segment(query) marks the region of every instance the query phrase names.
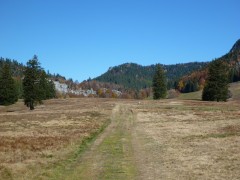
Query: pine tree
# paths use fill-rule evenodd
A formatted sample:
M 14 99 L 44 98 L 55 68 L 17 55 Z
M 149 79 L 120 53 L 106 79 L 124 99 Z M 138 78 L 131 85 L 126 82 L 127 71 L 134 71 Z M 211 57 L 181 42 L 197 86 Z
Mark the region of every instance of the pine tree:
M 160 65 L 158 64 L 157 63 L 156 70 L 156 71 L 153 78 L 153 86 L 152 84 L 153 90 L 153 99 L 156 99 L 165 98 L 167 94 L 166 81 L 166 80 L 165 76 L 164 71 Z
M 23 86 L 23 93 L 24 101 L 25 105 L 31 109 L 29 110 L 34 110 L 34 105 L 37 103 L 42 103 L 42 98 L 40 94 L 41 93 L 40 84 L 39 86 L 40 79 L 40 75 L 41 69 L 40 64 L 36 55 L 34 55 L 33 59 L 28 61 L 26 69 L 24 73 Z
M 49 87 L 48 89 L 47 75 L 45 71 L 43 69 L 40 73 L 39 88 L 39 95 L 41 100 L 46 100 L 47 98 L 47 94 Z
M 6 64 L 3 67 L 2 71 L 0 75 L 0 104 L 3 105 L 7 105 L 14 104 L 18 99 L 18 92 L 16 84 L 14 80 L 11 75 L 10 66 Z
M 15 79 L 15 83 L 17 88 L 18 94 L 18 98 L 22 99 L 23 97 L 23 83 L 21 77 L 16 77 Z
M 43 100 L 54 98 L 56 97 L 55 85 L 54 84 L 51 80 L 48 79 L 48 76 L 44 70 L 43 69 L 40 75 L 39 89 L 40 97 Z
M 207 101 L 226 101 L 228 97 L 228 90 L 229 84 L 228 86 L 229 80 L 229 70 L 228 65 L 224 62 L 220 60 L 215 60 L 210 64 L 208 72 L 208 76 L 205 87 L 204 87 L 202 95 L 202 100 Z
M 55 86 L 52 80 L 48 80 L 48 90 L 46 94 L 46 98 L 49 99 L 56 98 L 56 93 Z

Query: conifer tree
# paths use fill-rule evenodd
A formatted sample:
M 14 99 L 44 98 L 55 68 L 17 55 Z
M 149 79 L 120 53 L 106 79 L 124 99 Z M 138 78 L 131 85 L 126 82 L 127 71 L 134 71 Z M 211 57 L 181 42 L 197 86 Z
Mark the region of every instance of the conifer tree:
M 46 72 L 43 70 L 40 72 L 39 87 L 39 95 L 41 100 L 45 100 L 47 99 L 48 83 Z
M 207 101 L 226 101 L 228 97 L 228 90 L 229 84 L 228 86 L 229 80 L 229 69 L 228 65 L 224 62 L 220 60 L 215 60 L 210 64 L 208 72 L 208 76 L 205 87 L 204 87 L 202 95 L 202 100 Z
M 27 62 L 27 66 L 25 72 L 24 71 L 23 88 L 23 93 L 24 101 L 25 105 L 31 109 L 29 110 L 34 110 L 34 105 L 38 103 L 42 103 L 42 98 L 40 94 L 41 93 L 40 84 L 39 86 L 40 79 L 40 75 L 41 69 L 40 64 L 36 55 L 34 55 L 33 59 L 32 59 Z
M 46 98 L 49 99 L 56 98 L 56 93 L 55 86 L 52 80 L 48 80 L 48 90 L 46 94 Z
M 156 71 L 153 78 L 153 86 L 152 84 L 153 90 L 153 99 L 158 99 L 165 98 L 167 94 L 166 81 L 166 80 L 165 76 L 164 71 L 160 65 L 158 64 L 157 63 L 156 70 Z
M 49 81 L 48 76 L 44 70 L 42 70 L 40 74 L 39 89 L 40 96 L 41 100 L 44 100 L 54 98 L 56 97 L 55 87 L 54 83 L 50 80 Z
M 6 63 L 3 67 L 3 68 L 0 75 L 0 104 L 3 105 L 7 105 L 14 104 L 18 99 L 18 92 L 17 87 L 14 80 L 11 75 L 10 66 L 7 64 Z
M 24 71 L 23 87 L 23 91 L 24 103 L 31 109 L 29 110 L 33 110 L 35 105 L 38 103 L 42 104 L 42 100 L 51 99 L 51 98 L 55 98 L 56 96 L 55 86 L 53 82 L 48 79 L 48 76 L 45 71 L 41 68 L 40 64 L 36 55 L 34 55 L 33 59 L 32 59 L 27 62 L 27 66 L 25 72 Z

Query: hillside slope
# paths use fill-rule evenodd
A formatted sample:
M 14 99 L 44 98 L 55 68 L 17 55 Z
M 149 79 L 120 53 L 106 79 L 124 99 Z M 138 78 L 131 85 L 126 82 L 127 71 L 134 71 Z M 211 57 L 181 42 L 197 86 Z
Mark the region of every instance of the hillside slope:
M 165 70 L 168 84 L 168 88 L 177 88 L 181 92 L 187 93 L 197 91 L 203 88 L 205 81 L 207 77 L 207 71 L 209 62 L 189 62 L 191 63 L 186 63 L 171 65 L 162 65 Z M 105 73 L 100 76 L 95 78 L 94 80 L 102 82 L 117 84 L 130 89 L 139 89 L 151 87 L 153 74 L 154 74 L 156 66 L 154 65 L 147 66 L 143 66 L 133 63 L 126 63 L 121 65 L 109 68 L 109 70 Z M 238 40 L 232 47 L 229 52 L 218 59 L 226 61 L 229 65 L 231 70 L 230 73 L 230 82 L 236 82 L 240 80 L 240 40 Z
M 105 82 L 117 84 L 124 86 L 125 88 L 136 89 L 140 89 L 150 87 L 152 83 L 152 78 L 155 71 L 156 65 L 144 66 L 139 65 L 134 63 L 126 63 L 121 65 L 110 68 L 107 72 L 98 77 L 94 79 L 101 82 Z M 171 65 L 162 65 L 166 73 L 166 75 L 168 83 L 168 88 L 170 88 L 174 87 L 174 82 L 178 80 L 178 78 L 200 69 L 204 67 L 209 63 L 205 62 L 189 62 L 191 63 L 186 63 Z
M 185 93 L 197 91 L 203 88 L 205 81 L 207 77 L 208 66 L 206 66 L 200 70 L 196 71 L 194 71 L 190 74 L 186 76 L 183 76 L 178 82 L 177 89 L 181 92 Z M 228 53 L 219 58 L 215 59 L 216 60 L 220 60 L 224 61 L 229 64 L 230 71 L 229 74 L 229 81 L 231 82 L 235 82 L 240 81 L 240 38 L 232 47 Z

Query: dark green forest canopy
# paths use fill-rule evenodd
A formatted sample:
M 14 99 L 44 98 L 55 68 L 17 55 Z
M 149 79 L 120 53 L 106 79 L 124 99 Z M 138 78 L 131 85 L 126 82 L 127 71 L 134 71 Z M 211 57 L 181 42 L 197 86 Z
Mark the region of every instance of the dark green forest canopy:
M 0 105 L 9 105 L 15 103 L 18 99 L 18 89 L 17 85 L 12 77 L 12 76 L 9 64 L 5 64 L 1 70 L 0 71 Z
M 25 67 L 21 62 L 20 64 L 17 60 L 7 59 L 9 58 L 4 58 L 0 57 L 0 70 L 3 69 L 4 65 L 7 64 L 9 66 L 13 77 L 21 77 L 23 76 L 23 72 L 25 68 Z
M 203 90 L 202 96 L 202 100 L 207 101 L 226 101 L 228 97 L 229 72 L 229 68 L 228 64 L 224 61 L 220 60 L 216 60 L 216 61 L 211 62 L 208 72 L 208 77 L 205 86 Z
M 110 68 L 107 72 L 98 77 L 93 80 L 96 80 L 102 82 L 107 82 L 111 83 L 120 84 L 124 86 L 126 88 L 134 89 L 138 89 L 147 88 L 152 86 L 152 80 L 154 73 L 156 70 L 156 65 L 144 66 L 139 65 L 134 63 L 127 63 L 121 65 Z M 173 88 L 174 86 L 174 82 L 176 81 L 183 76 L 188 74 L 194 71 L 196 71 L 204 67 L 209 63 L 207 62 L 189 62 L 191 63 L 186 63 L 171 65 L 161 65 L 163 68 L 165 72 L 167 80 L 168 88 Z
M 24 71 L 26 68 L 26 66 L 24 64 L 20 63 L 16 60 L 13 59 L 0 57 L 0 70 L 3 69 L 3 68 L 5 64 L 9 65 L 12 75 L 15 78 L 22 78 L 24 73 Z M 59 74 L 52 74 L 48 72 L 47 73 L 48 77 L 54 80 L 62 79 L 65 80 L 67 79 L 63 76 Z

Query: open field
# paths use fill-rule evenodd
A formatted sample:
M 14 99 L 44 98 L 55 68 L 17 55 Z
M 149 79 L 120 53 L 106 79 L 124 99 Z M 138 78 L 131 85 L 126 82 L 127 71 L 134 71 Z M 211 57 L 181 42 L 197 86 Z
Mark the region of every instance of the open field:
M 0 179 L 145 179 L 240 179 L 240 101 L 231 101 L 224 103 L 206 102 L 190 100 L 165 100 L 157 101 L 147 100 L 143 101 L 127 100 L 93 99 L 84 99 L 67 99 L 46 101 L 44 105 L 38 106 L 36 110 L 31 112 L 24 107 L 21 102 L 15 105 L 7 107 L 0 107 Z
M 141 174 L 142 179 L 240 179 L 240 154 L 239 150 L 240 146 L 240 106 L 239 102 L 216 103 L 210 103 L 194 101 L 163 101 L 148 103 L 137 108 L 137 112 L 135 131 L 135 136 L 138 141 L 139 153 L 144 158 L 139 158 Z M 151 173 L 146 173 L 147 170 Z
M 0 107 L 0 179 L 12 179 L 10 178 L 23 179 L 34 179 L 37 177 L 42 178 L 45 168 L 50 169 L 61 163 L 65 163 L 64 160 L 74 159 L 79 149 L 80 144 L 88 138 L 92 138 L 99 131 L 110 122 L 110 116 L 113 105 L 110 100 L 102 102 L 97 99 L 64 99 L 62 100 L 51 100 L 44 103 L 45 105 L 37 106 L 35 111 L 30 111 L 20 102 L 15 105 L 7 107 Z
M 237 83 L 232 83 L 230 84 L 230 88 L 229 88 L 233 95 L 233 99 L 237 99 L 240 100 L 240 82 L 235 82 Z

